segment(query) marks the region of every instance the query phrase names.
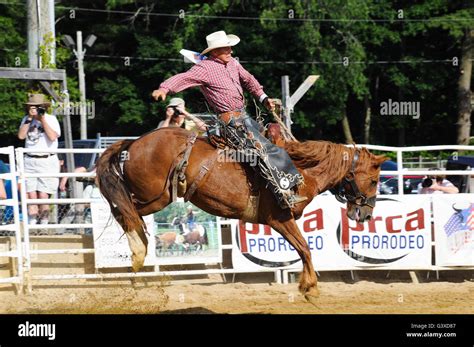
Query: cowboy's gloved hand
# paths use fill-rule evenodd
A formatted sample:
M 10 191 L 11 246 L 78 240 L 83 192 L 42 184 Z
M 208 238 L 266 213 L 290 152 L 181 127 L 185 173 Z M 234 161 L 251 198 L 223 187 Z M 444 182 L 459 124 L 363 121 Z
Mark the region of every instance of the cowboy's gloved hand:
M 265 97 L 264 103 L 263 101 L 265 107 L 270 111 L 275 111 L 276 104 L 274 99 L 271 99 L 267 97 L 266 99 Z
M 158 89 L 153 91 L 152 96 L 156 101 L 159 101 L 160 97 L 163 102 L 166 99 L 167 91 L 166 91 L 162 89 Z

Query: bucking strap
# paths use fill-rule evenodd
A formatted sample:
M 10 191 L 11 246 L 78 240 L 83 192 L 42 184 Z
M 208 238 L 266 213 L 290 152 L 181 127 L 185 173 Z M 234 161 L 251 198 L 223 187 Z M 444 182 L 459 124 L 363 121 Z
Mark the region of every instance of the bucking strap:
M 184 199 L 186 202 L 190 200 L 195 191 L 205 176 L 212 168 L 212 167 L 217 159 L 217 155 L 213 155 L 212 157 L 205 161 L 201 167 L 199 172 L 195 179 L 194 178 L 193 182 L 184 196 Z
M 197 133 L 193 133 L 188 136 L 186 146 L 183 157 L 179 162 L 176 167 L 173 174 L 172 181 L 172 202 L 176 201 L 178 194 L 178 181 L 185 182 L 185 172 L 188 165 L 188 162 L 192 149 L 197 137 Z

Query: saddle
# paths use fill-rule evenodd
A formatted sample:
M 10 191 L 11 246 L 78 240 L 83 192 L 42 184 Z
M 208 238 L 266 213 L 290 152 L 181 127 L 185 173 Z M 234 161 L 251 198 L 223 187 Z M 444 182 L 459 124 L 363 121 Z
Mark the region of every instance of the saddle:
M 208 127 L 207 136 L 209 143 L 216 148 L 221 150 L 230 148 L 235 149 L 242 149 L 244 145 L 243 141 L 241 141 L 242 137 L 235 139 L 236 134 L 232 132 L 233 129 L 228 126 L 228 122 L 216 119 L 214 124 Z M 284 141 L 280 125 L 276 123 L 269 123 L 261 129 L 260 133 L 272 143 L 280 147 L 284 147 Z M 242 133 L 237 135 L 243 135 Z

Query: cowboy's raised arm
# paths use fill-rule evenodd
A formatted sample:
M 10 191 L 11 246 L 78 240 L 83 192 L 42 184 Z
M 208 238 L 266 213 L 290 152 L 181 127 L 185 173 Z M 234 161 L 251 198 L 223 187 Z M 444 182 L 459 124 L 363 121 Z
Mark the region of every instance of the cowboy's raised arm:
M 205 68 L 200 64 L 195 64 L 192 68 L 185 72 L 173 76 L 161 83 L 159 89 L 155 90 L 152 95 L 157 101 L 160 97 L 163 101 L 165 99 L 167 94 L 169 93 L 173 94 L 192 87 L 199 86 L 207 83 L 208 79 L 207 72 Z
M 274 101 L 267 96 L 263 90 L 262 86 L 253 75 L 246 70 L 239 62 L 236 62 L 239 73 L 240 80 L 245 89 L 247 90 L 257 99 L 269 109 L 273 109 L 275 106 Z

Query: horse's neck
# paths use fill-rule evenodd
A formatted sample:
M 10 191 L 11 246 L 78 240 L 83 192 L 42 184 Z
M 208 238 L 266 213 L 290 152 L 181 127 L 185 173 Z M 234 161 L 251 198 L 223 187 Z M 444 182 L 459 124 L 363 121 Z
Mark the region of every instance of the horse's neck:
M 348 173 L 352 164 L 354 152 L 353 148 L 348 148 L 348 152 L 342 152 L 344 154 L 328 157 L 328 161 L 310 168 L 303 170 L 303 174 L 305 177 L 305 181 L 313 182 L 316 187 L 315 192 L 315 196 L 338 185 Z M 345 153 L 349 154 L 347 158 L 342 157 Z

